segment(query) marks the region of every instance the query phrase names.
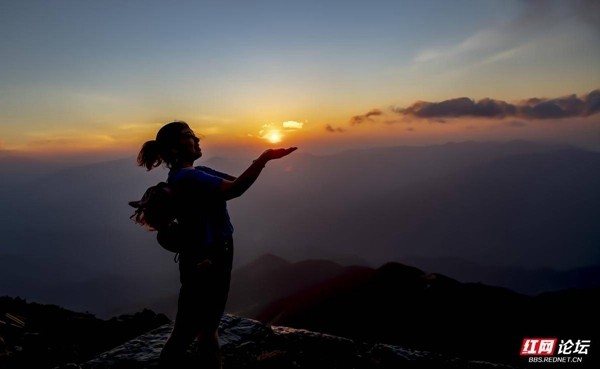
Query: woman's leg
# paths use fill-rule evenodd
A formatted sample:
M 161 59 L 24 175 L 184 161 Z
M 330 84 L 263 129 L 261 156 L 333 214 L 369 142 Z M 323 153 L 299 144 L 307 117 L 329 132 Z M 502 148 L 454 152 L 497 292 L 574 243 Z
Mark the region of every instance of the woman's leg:
M 213 369 L 222 369 L 222 357 L 220 348 L 218 340 L 218 334 L 216 329 L 214 330 L 202 330 L 198 336 L 198 345 L 200 360 L 201 358 L 202 368 Z
M 164 346 L 160 356 L 160 363 L 166 368 L 172 367 L 175 368 L 183 363 L 187 349 L 200 332 L 200 327 L 199 320 L 194 315 L 194 305 L 190 295 L 189 288 L 181 286 L 178 302 L 178 309 L 173 330 Z
M 197 337 L 201 356 L 206 359 L 207 368 L 221 368 L 221 354 L 218 339 L 218 328 L 227 300 L 230 284 L 233 254 L 233 245 L 230 240 L 224 246 L 223 253 L 214 258 L 211 264 L 192 262 L 188 259 L 180 258 L 180 273 L 182 285 L 180 291 L 178 303 L 178 309 L 174 328 L 161 353 L 161 363 L 180 363 L 193 340 Z
M 222 365 L 222 356 L 218 338 L 218 328 L 223 315 L 229 292 L 233 257 L 233 242 L 230 240 L 223 243 L 222 253 L 214 258 L 212 267 L 213 277 L 210 290 L 210 304 L 205 305 L 210 308 L 203 314 L 206 318 L 198 336 L 198 342 L 203 364 L 206 368 L 215 369 L 221 369 Z
M 203 368 L 212 369 L 221 369 L 221 353 L 218 338 L 218 328 L 223 313 L 222 308 L 226 300 L 226 296 L 220 296 L 213 292 L 209 293 L 203 294 L 201 298 L 206 304 L 204 308 L 189 309 L 189 306 L 195 305 L 186 305 L 185 290 L 180 294 L 179 307 L 174 328 L 161 353 L 160 363 L 166 368 L 179 368 L 185 366 L 186 352 L 195 338 L 198 338 L 198 353 L 199 359 Z M 206 309 L 207 305 L 211 309 Z

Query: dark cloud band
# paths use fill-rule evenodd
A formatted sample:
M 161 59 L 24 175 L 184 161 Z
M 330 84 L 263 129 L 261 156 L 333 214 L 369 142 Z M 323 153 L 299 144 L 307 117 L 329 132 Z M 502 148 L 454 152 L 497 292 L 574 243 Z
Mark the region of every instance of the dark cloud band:
M 498 118 L 511 117 L 517 117 L 525 119 L 557 119 L 571 117 L 586 117 L 600 112 L 600 90 L 596 90 L 580 97 L 573 95 L 551 99 L 533 98 L 514 104 L 488 98 L 477 101 L 464 97 L 437 102 L 417 102 L 406 108 L 393 108 L 394 112 L 401 115 L 420 118 L 471 117 Z M 362 122 L 365 118 L 369 118 L 368 113 L 366 115 L 353 117 L 352 123 Z
M 504 101 L 487 98 L 478 101 L 465 97 L 456 98 L 437 102 L 418 101 L 406 108 L 392 108 L 392 112 L 407 119 L 416 118 L 426 119 L 437 122 L 445 123 L 444 118 L 473 117 L 486 118 L 501 118 L 510 117 L 525 120 L 548 119 L 557 119 L 573 117 L 587 117 L 600 112 L 600 88 L 582 96 L 572 95 L 552 99 L 542 98 L 531 98 L 515 103 L 509 103 Z M 380 109 L 373 109 L 365 114 L 353 116 L 350 120 L 350 125 L 356 125 L 368 122 L 374 122 L 376 117 L 384 115 Z

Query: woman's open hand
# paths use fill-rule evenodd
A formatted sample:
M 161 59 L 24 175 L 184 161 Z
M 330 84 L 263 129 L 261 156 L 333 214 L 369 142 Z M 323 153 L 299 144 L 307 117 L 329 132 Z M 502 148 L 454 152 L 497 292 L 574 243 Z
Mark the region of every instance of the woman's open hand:
M 267 161 L 284 157 L 288 155 L 294 151 L 297 150 L 297 147 L 289 147 L 291 148 L 269 149 L 262 153 L 260 157 L 266 161 Z

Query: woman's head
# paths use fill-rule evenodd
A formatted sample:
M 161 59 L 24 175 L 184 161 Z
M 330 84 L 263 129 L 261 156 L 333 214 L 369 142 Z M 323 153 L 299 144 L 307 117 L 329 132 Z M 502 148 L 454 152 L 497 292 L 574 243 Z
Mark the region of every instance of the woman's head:
M 174 121 L 163 126 L 158 132 L 155 140 L 148 141 L 142 146 L 137 159 L 138 165 L 143 166 L 150 170 L 164 163 L 169 168 L 180 165 L 183 162 L 192 162 L 200 157 L 202 154 L 198 144 L 199 140 L 186 122 L 182 121 Z

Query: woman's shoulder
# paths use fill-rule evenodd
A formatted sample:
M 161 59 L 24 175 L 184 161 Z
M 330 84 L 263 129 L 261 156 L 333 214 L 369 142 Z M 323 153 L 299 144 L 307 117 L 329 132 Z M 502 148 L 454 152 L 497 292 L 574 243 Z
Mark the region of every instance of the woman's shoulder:
M 176 184 L 191 183 L 205 185 L 211 188 L 214 187 L 219 187 L 223 179 L 218 178 L 208 171 L 197 167 L 190 167 L 188 168 L 181 168 L 174 170 L 172 169 L 169 174 L 168 182 L 171 184 Z
M 192 168 L 199 171 L 207 172 L 210 173 L 210 172 L 214 172 L 215 170 L 211 168 L 204 166 L 196 166 Z
M 168 183 L 172 184 L 176 182 L 178 182 L 188 177 L 190 172 L 191 172 L 195 169 L 190 167 L 191 168 L 173 168 L 169 171 L 168 176 Z

